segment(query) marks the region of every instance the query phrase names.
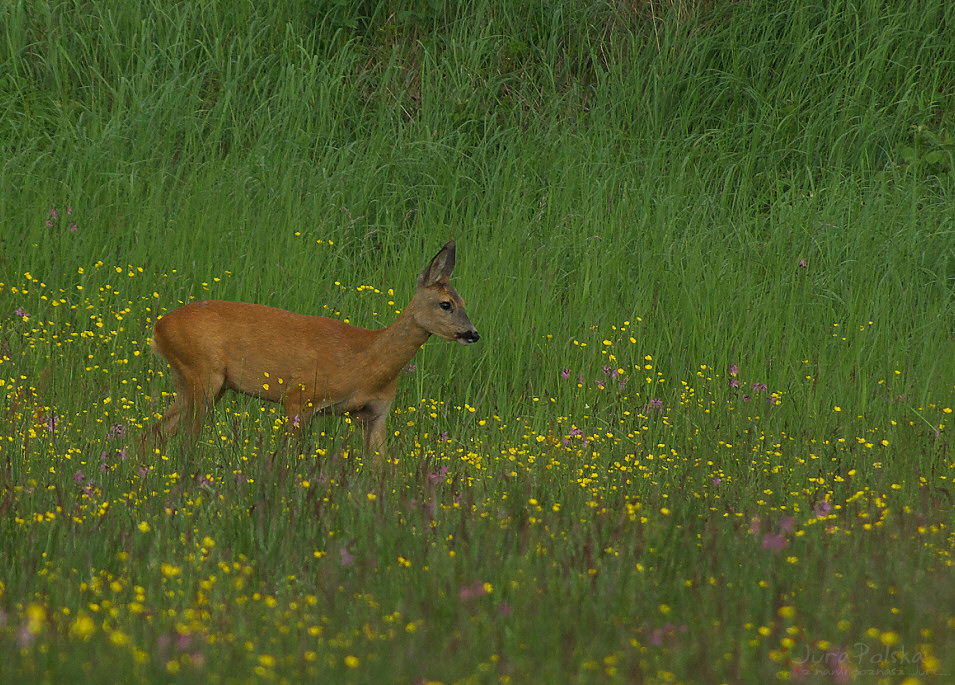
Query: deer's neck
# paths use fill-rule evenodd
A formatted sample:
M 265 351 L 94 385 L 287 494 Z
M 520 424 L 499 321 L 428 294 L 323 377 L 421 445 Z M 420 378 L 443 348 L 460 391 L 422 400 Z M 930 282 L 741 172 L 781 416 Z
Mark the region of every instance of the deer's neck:
M 377 337 L 368 350 L 367 362 L 369 371 L 379 378 L 389 380 L 397 377 L 400 372 L 413 357 L 418 350 L 430 337 L 430 333 L 415 322 L 412 302 L 402 312 L 398 319 L 385 329 L 380 330 Z

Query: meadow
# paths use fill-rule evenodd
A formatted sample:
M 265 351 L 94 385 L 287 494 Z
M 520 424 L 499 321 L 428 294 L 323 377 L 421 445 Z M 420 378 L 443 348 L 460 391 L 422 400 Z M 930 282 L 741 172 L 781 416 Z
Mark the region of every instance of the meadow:
M 301 2 L 110 3 L 54 0 L 0 4 L 0 531 L 0 683 L 766 683 L 945 683 L 955 677 L 955 454 L 955 8 L 946 2 L 514 2 Z M 168 365 L 148 348 L 152 327 L 163 313 L 196 299 L 242 300 L 338 318 L 369 329 L 387 326 L 411 299 L 417 274 L 451 236 L 458 243 L 454 281 L 482 340 L 468 348 L 432 339 L 402 373 L 388 430 L 393 462 L 368 458 L 348 419 L 314 420 L 301 440 L 288 439 L 280 407 L 236 395 L 223 397 L 196 445 L 175 439 L 152 452 L 137 445 L 173 397 Z

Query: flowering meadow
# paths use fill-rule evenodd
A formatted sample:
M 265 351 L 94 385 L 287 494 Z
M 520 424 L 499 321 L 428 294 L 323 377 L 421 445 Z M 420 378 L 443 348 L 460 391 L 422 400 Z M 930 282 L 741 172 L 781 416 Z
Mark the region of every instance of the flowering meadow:
M 768 387 L 752 369 L 698 365 L 680 379 L 667 378 L 638 344 L 642 319 L 579 332 L 541 395 L 526 398 L 525 412 L 507 419 L 457 398 L 411 397 L 390 417 L 397 458 L 389 465 L 366 463 L 347 430 L 319 423 L 303 444 L 290 444 L 277 409 L 254 402 L 224 402 L 197 449 L 137 454 L 135 437 L 168 399 L 163 363 L 142 358 L 148 326 L 161 311 L 153 294 L 125 299 L 144 269 L 95 263 L 81 273 L 104 276 L 115 285 L 66 292 L 28 274 L 2 286 L 4 299 L 19 306 L 4 319 L 3 408 L 11 432 L 4 440 L 3 538 L 10 562 L 3 574 L 3 678 L 97 679 L 103 660 L 124 680 L 151 679 L 163 673 L 227 682 L 308 679 L 460 682 L 558 680 L 573 672 L 582 681 L 629 682 L 639 674 L 660 682 L 711 672 L 732 681 L 752 672 L 847 681 L 873 673 L 939 674 L 954 627 L 949 493 L 955 473 L 947 442 L 954 394 L 916 406 L 893 375 L 876 381 L 884 420 L 874 425 L 834 404 L 822 432 L 791 424 L 789 405 L 805 402 L 817 380 L 807 373 L 785 391 Z M 58 383 L 79 389 L 78 397 L 54 404 Z M 362 298 L 384 300 L 390 294 L 359 285 Z M 921 462 L 901 464 L 898 456 L 914 453 Z M 401 381 L 413 386 L 415 363 Z M 552 335 L 541 346 L 559 347 Z
M 552 16 L 490 3 L 377 14 L 360 3 L 335 3 L 321 19 L 304 3 L 90 8 L 82 18 L 68 2 L 0 8 L 3 54 L 15 55 L 1 105 L 0 230 L 0 683 L 766 683 L 945 683 L 955 675 L 955 168 L 950 108 L 955 18 L 944 2 L 905 13 L 881 6 L 717 3 L 626 9 L 557 2 Z M 349 417 L 318 419 L 290 438 L 280 406 L 226 393 L 197 441 L 142 442 L 174 396 L 168 365 L 149 350 L 152 328 L 163 313 L 200 298 L 253 301 L 378 329 L 394 321 L 413 293 L 415 277 L 450 233 L 458 244 L 454 282 L 482 339 L 469 348 L 431 339 L 402 371 L 388 429 L 391 461 L 366 456 Z

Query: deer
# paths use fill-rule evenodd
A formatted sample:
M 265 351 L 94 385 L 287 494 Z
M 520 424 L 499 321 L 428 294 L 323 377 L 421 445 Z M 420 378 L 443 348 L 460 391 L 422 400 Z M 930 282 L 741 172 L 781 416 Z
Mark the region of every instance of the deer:
M 288 432 L 295 435 L 317 414 L 350 415 L 363 433 L 365 452 L 387 459 L 386 423 L 396 392 L 398 376 L 431 335 L 468 346 L 481 338 L 468 318 L 462 298 L 449 282 L 455 262 L 455 243 L 452 239 L 438 252 L 417 278 L 415 295 L 393 323 L 383 329 L 367 330 L 333 318 L 300 314 L 260 304 L 213 300 L 190 302 L 163 315 L 154 326 L 151 349 L 170 364 L 176 392 L 172 404 L 153 428 L 161 444 L 178 432 L 183 421 L 191 428 L 193 444 L 198 440 L 207 410 L 228 390 L 283 404 Z

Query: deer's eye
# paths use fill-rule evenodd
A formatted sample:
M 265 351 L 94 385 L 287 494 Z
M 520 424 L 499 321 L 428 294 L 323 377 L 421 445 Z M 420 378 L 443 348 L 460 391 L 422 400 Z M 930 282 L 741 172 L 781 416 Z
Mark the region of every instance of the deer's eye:
M 451 302 L 447 301 L 443 301 L 439 303 L 440 308 L 445 311 L 450 311 L 452 310 L 452 306 Z

